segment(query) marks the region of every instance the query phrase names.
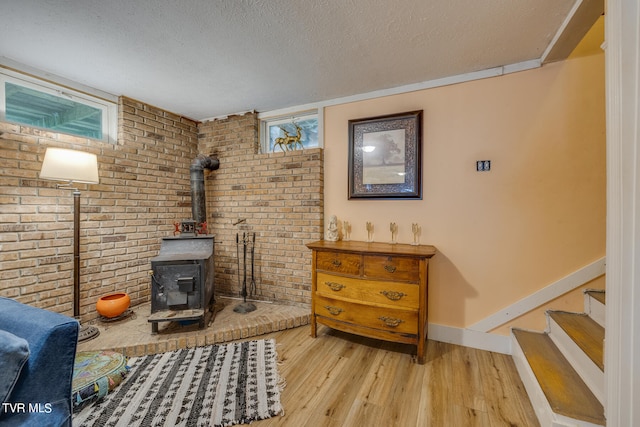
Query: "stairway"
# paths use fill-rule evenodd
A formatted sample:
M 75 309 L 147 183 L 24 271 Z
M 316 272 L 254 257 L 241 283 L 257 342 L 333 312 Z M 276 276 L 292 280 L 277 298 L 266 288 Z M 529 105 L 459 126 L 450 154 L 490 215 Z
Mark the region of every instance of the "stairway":
M 578 426 L 583 427 L 602 426 L 606 425 L 604 414 L 604 365 L 603 361 L 605 304 L 605 290 L 586 290 L 585 295 L 585 313 L 574 313 L 559 311 L 547 311 L 548 328 L 544 333 L 517 329 L 512 330 L 512 345 L 514 361 L 528 393 L 537 416 L 542 427 Z

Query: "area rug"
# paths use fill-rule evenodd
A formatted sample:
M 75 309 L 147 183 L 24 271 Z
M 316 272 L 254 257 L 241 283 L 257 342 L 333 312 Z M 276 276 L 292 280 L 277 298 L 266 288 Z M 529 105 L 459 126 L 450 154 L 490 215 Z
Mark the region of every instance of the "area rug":
M 74 415 L 73 426 L 230 426 L 267 418 L 284 413 L 280 401 L 280 392 L 283 385 L 277 370 L 277 357 L 274 338 L 194 348 L 130 359 L 130 372 L 120 386 L 104 398 Z

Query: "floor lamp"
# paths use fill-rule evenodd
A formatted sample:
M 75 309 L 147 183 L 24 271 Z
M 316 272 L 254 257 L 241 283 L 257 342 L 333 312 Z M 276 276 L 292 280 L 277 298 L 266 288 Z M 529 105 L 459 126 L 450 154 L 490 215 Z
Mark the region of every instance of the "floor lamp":
M 43 179 L 59 181 L 65 181 L 67 184 L 58 184 L 57 188 L 65 188 L 73 190 L 74 206 L 73 210 L 74 248 L 74 289 L 74 301 L 73 306 L 75 318 L 79 320 L 80 282 L 80 191 L 72 185 L 78 183 L 97 184 L 99 180 L 97 158 L 95 154 L 73 150 L 50 147 L 46 150 L 39 177 Z M 81 326 L 78 340 L 83 341 L 99 335 L 99 330 L 94 326 Z

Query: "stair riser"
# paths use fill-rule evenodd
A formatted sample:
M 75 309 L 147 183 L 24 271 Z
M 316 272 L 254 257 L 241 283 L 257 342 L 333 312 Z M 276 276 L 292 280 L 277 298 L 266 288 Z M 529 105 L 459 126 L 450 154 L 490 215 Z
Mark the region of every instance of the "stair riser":
M 604 386 L 605 380 L 604 373 L 600 369 L 578 346 L 552 318 L 549 318 L 549 335 L 555 344 L 560 350 L 564 356 L 571 364 L 581 378 L 600 402 L 604 405 L 605 395 Z
M 605 305 L 588 294 L 585 294 L 585 310 L 588 315 L 601 326 L 605 328 L 605 316 L 606 318 L 605 309 Z

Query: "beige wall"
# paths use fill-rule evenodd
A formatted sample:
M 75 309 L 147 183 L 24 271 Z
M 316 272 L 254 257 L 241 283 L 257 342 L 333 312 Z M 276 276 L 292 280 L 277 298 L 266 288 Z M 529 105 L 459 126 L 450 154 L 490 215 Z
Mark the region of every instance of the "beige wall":
M 604 55 L 598 54 L 547 65 L 538 69 L 482 80 L 325 108 L 325 219 L 333 214 L 352 223 L 352 240 L 366 240 L 365 220 L 373 222 L 375 227 L 374 241 L 390 240 L 389 221 L 399 224 L 399 242 L 412 241 L 411 223 L 418 222 L 422 227 L 421 243 L 436 245 L 439 251 L 432 261 L 430 273 L 429 322 L 456 327 L 468 326 L 525 297 L 604 255 L 605 251 L 605 132 Z M 424 109 L 423 152 L 423 199 L 418 201 L 347 200 L 348 120 Z M 475 172 L 475 160 L 492 160 L 492 170 L 487 173 Z

